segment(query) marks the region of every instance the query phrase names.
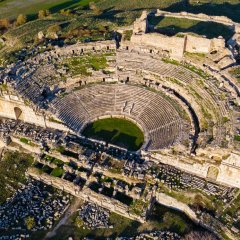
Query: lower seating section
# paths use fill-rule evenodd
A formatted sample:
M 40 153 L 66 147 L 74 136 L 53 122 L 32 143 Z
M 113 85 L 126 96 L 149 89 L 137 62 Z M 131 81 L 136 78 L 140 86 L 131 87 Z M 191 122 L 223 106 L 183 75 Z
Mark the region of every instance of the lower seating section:
M 148 136 L 147 150 L 155 150 L 165 148 L 175 143 L 181 142 L 182 136 L 183 121 L 174 107 L 164 98 L 157 93 L 148 90 L 142 87 L 123 84 L 100 84 L 84 88 L 68 95 L 62 98 L 55 99 L 51 108 L 56 115 L 72 129 L 80 134 L 85 124 L 101 116 L 114 115 L 123 115 L 138 122 L 144 130 L 146 136 Z
M 179 142 L 179 137 L 178 135 L 181 131 L 182 125 L 181 127 L 181 122 L 178 121 L 172 122 L 167 125 L 161 127 L 150 132 L 150 138 L 152 141 L 151 148 L 154 149 L 158 149 L 167 147 Z
M 93 87 L 88 87 L 81 90 L 82 91 L 75 92 L 75 96 L 80 100 L 91 117 L 95 118 L 102 115 L 103 113 L 106 114 L 111 114 L 114 108 L 115 89 L 112 88 L 111 85 L 106 85 L 105 84 L 104 89 L 102 85 L 96 85 Z

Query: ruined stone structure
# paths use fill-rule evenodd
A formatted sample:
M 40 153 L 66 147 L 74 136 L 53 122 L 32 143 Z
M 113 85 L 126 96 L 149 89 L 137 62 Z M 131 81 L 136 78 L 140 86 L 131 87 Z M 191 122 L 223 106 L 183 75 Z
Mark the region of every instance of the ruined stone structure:
M 156 16 L 171 17 L 180 18 L 184 18 L 201 21 L 210 22 L 214 22 L 226 25 L 232 28 L 236 27 L 234 26 L 239 26 L 239 24 L 234 22 L 229 18 L 225 16 L 210 16 L 202 13 L 198 14 L 196 14 L 185 12 L 178 12 L 180 13 L 174 12 L 169 12 L 158 9 L 157 10 Z
M 152 157 L 157 161 L 167 164 L 175 166 L 184 171 L 186 171 L 192 174 L 215 181 L 221 184 L 225 184 L 236 187 L 240 187 L 240 181 L 239 177 L 240 171 L 240 157 L 239 153 L 232 152 L 226 159 L 222 160 L 217 163 L 216 162 L 206 158 L 197 158 L 193 160 L 188 159 L 184 157 L 176 157 L 166 156 L 159 154 L 153 154 Z
M 148 26 L 148 21 L 146 15 L 145 11 L 140 18 L 136 20 L 133 26 L 133 34 L 131 38 L 131 43 L 138 44 L 147 46 L 162 50 L 164 52 L 171 57 L 179 60 L 183 58 L 185 52 L 194 53 L 200 53 L 207 54 L 215 52 L 224 52 L 225 63 L 224 66 L 232 65 L 235 61 L 230 50 L 225 47 L 225 41 L 222 37 L 210 39 L 203 37 L 199 36 L 195 36 L 188 34 L 184 34 L 180 36 L 175 36 L 169 37 L 161 34 L 155 33 L 147 33 L 148 30 L 143 31 L 139 26 Z M 211 21 L 221 23 L 226 25 L 234 29 L 238 29 L 238 25 L 236 23 L 236 28 L 232 21 L 224 17 L 211 17 L 205 18 L 205 15 L 197 15 L 186 13 L 171 13 L 158 10 L 156 16 L 166 16 L 186 18 L 197 20 L 206 21 Z
M 133 25 L 133 33 L 136 34 L 145 34 L 147 32 L 148 28 L 148 23 L 147 19 L 148 15 L 147 11 L 143 11 L 143 12 L 140 18 L 135 21 Z
M 99 205 L 100 206 L 118 214 L 123 216 L 143 223 L 144 219 L 137 215 L 129 213 L 129 208 L 125 205 L 118 201 L 102 195 L 102 196 L 92 191 L 88 188 L 82 190 L 81 191 L 79 187 L 74 184 L 62 179 L 52 177 L 46 174 L 43 174 L 40 176 L 30 169 L 28 172 L 28 174 L 38 180 L 40 180 L 49 185 L 51 185 L 59 189 L 61 189 L 71 194 L 76 197 L 88 202 L 92 202 Z
M 195 52 L 207 52 L 223 48 L 223 39 L 212 40 L 201 38 L 201 44 L 197 44 L 198 37 L 188 35 L 183 38 L 173 38 L 160 35 L 147 33 L 146 13 L 134 24 L 136 30 L 133 35 L 131 42 L 121 42 L 121 46 L 117 50 L 115 41 L 98 42 L 85 44 L 81 43 L 60 48 L 56 47 L 54 50 L 42 53 L 23 62 L 11 65 L 2 71 L 0 77 L 1 82 L 6 85 L 8 89 L 3 90 L 0 99 L 0 116 L 5 118 L 18 119 L 45 127 L 49 127 L 66 131 L 70 130 L 74 133 L 80 135 L 84 126 L 95 119 L 107 116 L 119 116 L 128 118 L 137 123 L 143 130 L 145 134 L 145 144 L 143 148 L 148 157 L 154 158 L 158 161 L 173 165 L 197 175 L 234 186 L 240 186 L 240 182 L 235 180 L 240 172 L 238 160 L 239 156 L 239 149 L 233 139 L 239 124 L 237 120 L 240 115 L 237 108 L 231 106 L 229 101 L 239 102 L 239 91 L 237 85 L 223 72 L 211 74 L 211 68 L 208 69 L 209 76 L 205 76 L 200 70 L 186 63 L 173 64 L 168 57 L 182 58 L 184 51 Z M 73 76 L 63 68 L 56 67 L 62 60 L 86 54 L 112 53 L 108 56 L 109 65 L 107 71 L 94 71 L 88 76 Z M 212 156 L 213 151 L 220 152 L 219 149 L 225 149 L 219 157 Z M 160 151 L 157 158 L 150 150 Z M 88 88 L 88 83 L 98 83 Z M 60 81 L 64 75 L 67 81 Z M 176 157 L 176 153 L 183 157 Z M 57 121 L 51 121 L 52 117 Z
M 0 98 L 0 117 L 14 119 L 38 125 L 44 127 L 55 128 L 60 130 L 69 131 L 70 129 L 59 122 L 59 123 L 50 120 L 53 118 L 52 114 L 34 109 L 20 98 L 19 96 L 15 95 L 10 95 L 7 93 L 2 93 L 2 95 Z

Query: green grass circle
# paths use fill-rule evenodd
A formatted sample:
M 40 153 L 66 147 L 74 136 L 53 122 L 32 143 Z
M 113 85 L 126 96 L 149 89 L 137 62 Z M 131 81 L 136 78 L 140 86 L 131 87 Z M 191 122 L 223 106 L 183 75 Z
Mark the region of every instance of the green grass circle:
M 82 131 L 82 135 L 88 138 L 91 138 L 104 141 L 127 149 L 130 151 L 135 151 L 139 149 L 142 145 L 144 141 L 144 135 L 141 129 L 135 124 L 133 122 L 126 119 L 118 118 L 107 118 L 105 119 L 101 119 L 97 120 L 92 123 L 91 123 Z

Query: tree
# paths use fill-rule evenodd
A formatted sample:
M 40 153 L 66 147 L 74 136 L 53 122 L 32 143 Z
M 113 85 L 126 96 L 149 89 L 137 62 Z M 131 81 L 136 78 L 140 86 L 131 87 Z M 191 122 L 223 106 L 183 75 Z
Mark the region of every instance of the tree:
M 17 17 L 16 24 L 18 26 L 25 24 L 27 22 L 27 18 L 26 15 L 21 14 Z
M 89 9 L 91 9 L 94 13 L 94 14 L 98 15 L 102 12 L 98 6 L 97 8 L 97 4 L 96 6 L 95 2 L 90 2 L 89 5 Z
M 40 10 L 38 13 L 38 18 L 41 19 L 42 19 L 50 15 L 50 14 L 49 10 Z
M 77 216 L 75 220 L 75 225 L 79 228 L 83 226 L 84 224 L 83 220 L 79 217 L 81 216 Z
M 58 37 L 57 33 L 61 30 L 61 27 L 59 25 L 55 24 L 50 26 L 49 26 L 47 30 L 47 34 L 46 37 L 52 39 L 57 39 Z
M 34 217 L 29 216 L 25 219 L 25 223 L 28 230 L 31 230 L 35 225 L 35 221 Z
M 194 205 L 198 208 L 203 206 L 204 204 L 203 203 L 204 199 L 203 199 L 202 195 L 198 194 L 196 194 L 194 198 L 195 205 L 194 203 Z
M 55 24 L 50 26 L 49 26 L 47 30 L 48 33 L 56 33 L 60 31 L 61 29 L 59 25 Z
M 72 12 L 70 9 L 64 10 L 66 9 L 61 9 L 60 12 L 60 14 L 64 15 L 69 16 L 73 13 Z
M 10 21 L 8 19 L 4 18 L 5 19 L 0 19 L 0 28 L 2 28 L 7 29 L 10 25 Z

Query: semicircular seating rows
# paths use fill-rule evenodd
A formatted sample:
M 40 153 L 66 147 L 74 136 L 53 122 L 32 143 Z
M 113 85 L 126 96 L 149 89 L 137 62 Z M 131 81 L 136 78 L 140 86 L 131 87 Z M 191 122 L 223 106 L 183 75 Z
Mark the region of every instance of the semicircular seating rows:
M 52 112 L 69 127 L 80 134 L 86 124 L 102 116 L 110 116 L 119 115 L 127 117 L 137 122 L 142 128 L 145 134 L 145 139 L 148 150 L 155 150 L 165 148 L 182 140 L 182 131 L 184 126 L 184 122 L 175 108 L 164 98 L 157 93 L 148 90 L 142 87 L 123 84 L 100 84 L 84 88 L 67 95 L 62 98 L 58 98 L 54 100 L 51 106 Z

